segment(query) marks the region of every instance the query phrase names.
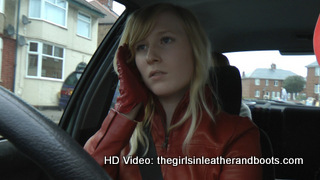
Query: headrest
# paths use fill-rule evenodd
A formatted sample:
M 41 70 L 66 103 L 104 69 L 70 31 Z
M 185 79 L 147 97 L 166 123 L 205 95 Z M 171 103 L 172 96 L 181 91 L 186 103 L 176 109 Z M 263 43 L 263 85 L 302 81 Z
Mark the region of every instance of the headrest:
M 240 111 L 242 96 L 242 89 L 240 72 L 239 71 L 236 67 L 232 66 L 225 66 L 221 67 L 216 67 L 212 69 L 212 72 L 210 78 L 213 88 L 218 98 L 218 100 L 221 106 L 222 110 L 230 114 L 232 114 L 239 115 Z

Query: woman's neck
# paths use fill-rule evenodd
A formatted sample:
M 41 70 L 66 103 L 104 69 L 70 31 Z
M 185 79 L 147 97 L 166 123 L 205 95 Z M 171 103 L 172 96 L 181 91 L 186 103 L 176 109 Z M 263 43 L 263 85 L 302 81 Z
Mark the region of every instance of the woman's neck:
M 170 127 L 173 115 L 179 103 L 184 96 L 186 92 L 186 91 L 170 96 L 166 96 L 158 97 L 159 100 L 166 114 L 166 120 L 167 128 L 169 128 Z

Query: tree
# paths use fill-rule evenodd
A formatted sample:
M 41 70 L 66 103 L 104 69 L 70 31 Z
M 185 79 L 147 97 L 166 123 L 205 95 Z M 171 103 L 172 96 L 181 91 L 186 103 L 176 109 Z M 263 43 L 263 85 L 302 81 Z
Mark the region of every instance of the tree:
M 290 76 L 286 78 L 283 82 L 283 86 L 286 90 L 287 92 L 292 93 L 298 93 L 302 91 L 306 82 L 302 76 L 298 76 L 298 75 L 296 76 Z

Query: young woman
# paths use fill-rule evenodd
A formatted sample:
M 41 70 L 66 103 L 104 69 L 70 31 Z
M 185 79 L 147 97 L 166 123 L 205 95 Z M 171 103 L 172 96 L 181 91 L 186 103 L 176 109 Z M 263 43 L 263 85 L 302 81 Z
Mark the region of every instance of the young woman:
M 88 140 L 84 148 L 114 179 L 141 179 L 139 163 L 160 163 L 162 179 L 235 179 L 256 180 L 261 179 L 261 165 L 238 165 L 240 158 L 260 157 L 259 131 L 248 118 L 242 118 L 238 116 L 232 116 L 220 111 L 217 101 L 208 85 L 209 70 L 212 66 L 211 53 L 211 48 L 205 34 L 197 20 L 191 12 L 183 8 L 168 4 L 158 4 L 140 9 L 131 15 L 126 24 L 114 62 L 115 68 L 118 73 L 120 82 L 120 95 L 114 108 L 109 113 L 98 132 Z M 136 157 L 139 144 L 143 146 L 145 155 L 151 147 L 147 135 L 150 131 L 158 159 L 147 159 L 143 157 L 139 157 L 141 161 L 137 164 L 127 159 Z M 120 159 L 119 164 L 111 158 Z

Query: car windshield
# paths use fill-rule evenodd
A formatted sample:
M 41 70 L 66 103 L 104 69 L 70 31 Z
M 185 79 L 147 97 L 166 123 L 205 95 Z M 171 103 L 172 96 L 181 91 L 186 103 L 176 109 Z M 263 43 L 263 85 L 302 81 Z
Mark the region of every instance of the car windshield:
M 136 164 L 148 159 L 149 152 L 155 152 L 157 159 L 182 160 L 177 168 L 165 162 L 159 164 L 166 169 L 164 179 L 177 176 L 176 169 L 181 170 L 182 179 L 194 178 L 199 175 L 206 177 L 227 177 L 233 169 L 246 177 L 250 175 L 250 166 L 245 162 L 229 164 L 229 160 L 257 158 L 262 161 L 252 163 L 262 165 L 263 171 L 251 171 L 274 179 L 320 179 L 320 120 L 320 16 L 320 0 L 303 1 L 233 0 L 26 0 L 0 0 L 0 81 L 2 108 L 0 130 L 0 165 L 2 169 L 0 179 L 64 179 L 60 178 L 44 178 L 52 173 L 67 175 L 69 171 L 59 170 L 67 168 L 79 171 L 66 163 L 74 165 L 76 161 L 66 158 L 70 154 L 63 152 L 82 152 L 83 147 L 104 169 L 112 176 L 136 178 L 144 177 Z M 207 160 L 221 157 L 228 160 L 208 170 Z M 79 164 L 91 164 L 92 159 L 75 157 Z M 205 160 L 204 164 L 195 162 L 185 163 L 189 157 Z M 143 149 L 139 145 L 146 145 L 146 158 L 138 158 Z M 137 160 L 134 166 L 125 166 L 131 159 L 130 155 L 134 155 L 133 161 Z M 113 63 L 116 58 L 120 76 L 114 71 Z M 112 158 L 121 158 L 117 165 L 110 165 Z M 167 5 L 156 5 L 156 3 L 172 3 L 183 8 Z M 92 175 L 91 169 L 99 170 L 96 165 L 85 169 Z M 191 16 L 184 8 L 194 13 L 195 17 Z M 83 175 L 77 172 L 69 175 Z M 317 51 L 318 61 L 313 51 Z M 15 101 L 18 96 L 22 101 Z M 58 141 L 62 143 L 49 143 Z M 42 155 L 42 160 L 37 159 Z
M 21 1 L 18 9 L 14 1 L 0 1 L 0 13 L 6 15 L 1 17 L 2 29 L 0 35 L 0 85 L 10 90 L 30 104 L 40 110 L 51 119 L 58 123 L 69 98 L 70 98 L 82 73 L 75 73 L 77 67 L 82 70 L 86 67 L 77 65 L 81 63 L 88 64 L 92 56 L 110 29 L 124 10 L 126 8 L 115 1 L 103 1 L 104 3 L 97 1 L 78 1 L 82 3 L 74 3 L 64 0 L 58 1 L 40 0 Z M 258 51 L 250 52 L 243 52 L 225 53 L 231 64 L 239 69 L 242 77 L 242 90 L 243 98 L 249 104 L 260 102 L 266 103 L 270 101 L 274 102 L 308 106 L 319 106 L 320 80 L 320 70 L 314 55 L 282 55 L 277 51 Z M 16 11 L 8 11 L 12 7 Z M 64 85 L 69 86 L 64 89 Z

